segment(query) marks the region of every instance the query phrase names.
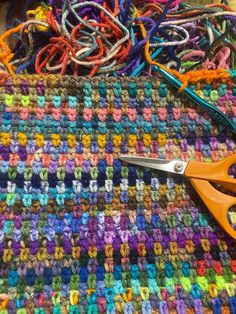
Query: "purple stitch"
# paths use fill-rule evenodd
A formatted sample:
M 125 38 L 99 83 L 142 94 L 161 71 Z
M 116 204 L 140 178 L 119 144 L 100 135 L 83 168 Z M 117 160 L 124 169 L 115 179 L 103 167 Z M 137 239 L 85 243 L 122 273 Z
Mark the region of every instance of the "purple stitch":
M 39 245 L 38 241 L 30 241 L 29 246 L 29 247 L 31 254 L 36 255 L 39 249 Z

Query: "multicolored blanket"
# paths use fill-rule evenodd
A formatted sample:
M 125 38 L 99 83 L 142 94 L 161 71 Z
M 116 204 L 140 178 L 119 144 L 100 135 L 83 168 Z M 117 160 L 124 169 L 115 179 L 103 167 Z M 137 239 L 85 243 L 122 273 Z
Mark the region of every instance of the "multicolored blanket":
M 235 142 L 232 134 L 221 130 L 204 112 L 157 78 L 79 78 L 35 75 L 29 76 L 2 76 L 0 82 L 0 314 L 53 313 L 120 313 L 167 314 L 236 313 L 236 244 L 215 222 L 189 183 L 180 177 L 122 163 L 119 159 L 119 154 L 135 154 L 169 159 L 217 161 L 236 152 Z M 212 84 L 200 83 L 191 87 L 202 97 L 216 106 L 236 122 L 236 86 L 233 78 L 225 82 L 216 79 Z

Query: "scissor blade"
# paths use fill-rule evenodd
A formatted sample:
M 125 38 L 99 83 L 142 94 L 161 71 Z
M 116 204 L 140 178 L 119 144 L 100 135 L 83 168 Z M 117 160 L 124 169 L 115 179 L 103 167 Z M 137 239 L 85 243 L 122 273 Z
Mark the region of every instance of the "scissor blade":
M 187 166 L 188 162 L 184 162 L 176 160 L 172 160 L 170 161 L 163 159 L 140 157 L 126 155 L 123 155 L 119 156 L 119 159 L 125 162 L 136 165 L 153 169 L 163 171 L 169 172 L 173 173 L 184 174 L 185 170 Z

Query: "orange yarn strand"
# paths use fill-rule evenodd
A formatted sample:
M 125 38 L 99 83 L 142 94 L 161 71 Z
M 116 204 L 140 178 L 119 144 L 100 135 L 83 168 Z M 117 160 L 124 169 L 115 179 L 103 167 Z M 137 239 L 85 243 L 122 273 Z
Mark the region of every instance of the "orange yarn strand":
M 1 46 L 0 59 L 1 63 L 7 68 L 8 72 L 12 75 L 15 73 L 12 67 L 9 62 L 11 62 L 10 61 L 14 55 L 9 47 L 6 43 L 5 40 L 14 33 L 15 33 L 19 32 L 22 26 L 22 24 L 21 24 L 16 27 L 11 29 L 10 29 L 0 36 L 0 48 Z
M 181 74 L 181 73 L 175 70 L 172 70 L 161 64 L 151 59 L 150 50 L 150 41 L 147 41 L 145 45 L 145 57 L 148 63 L 152 65 L 156 65 L 156 66 L 161 68 L 172 75 L 179 79 L 182 83 L 183 84 L 179 90 L 179 92 L 181 92 L 187 87 L 189 83 L 196 83 L 204 80 L 205 81 L 209 83 L 210 83 L 216 79 L 220 79 L 224 81 L 228 80 L 230 76 L 228 72 L 223 69 L 211 70 L 201 70 L 191 71 L 185 74 Z M 139 23 L 143 38 L 146 38 L 146 31 L 144 26 L 142 22 L 140 21 Z M 140 12 L 137 12 L 137 15 L 140 16 Z

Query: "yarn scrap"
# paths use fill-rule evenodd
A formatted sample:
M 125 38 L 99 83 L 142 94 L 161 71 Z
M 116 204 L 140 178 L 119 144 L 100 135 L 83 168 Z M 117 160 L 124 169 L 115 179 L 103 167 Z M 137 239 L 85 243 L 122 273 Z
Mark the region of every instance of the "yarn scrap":
M 95 76 L 99 75 L 112 76 L 154 76 L 153 64 L 164 68 L 181 80 L 184 84 L 183 88 L 189 83 L 195 83 L 196 77 L 207 79 L 204 70 L 214 71 L 221 69 L 227 76 L 226 70 L 233 69 L 235 65 L 236 39 L 236 29 L 235 24 L 236 12 L 225 4 L 211 4 L 203 6 L 199 5 L 193 6 L 178 0 L 150 0 L 126 1 L 122 0 L 70 1 L 60 1 L 46 0 L 39 3 L 35 1 L 37 5 L 35 9 L 29 8 L 33 1 L 27 1 L 22 12 L 26 13 L 21 22 L 13 21 L 20 26 L 14 27 L 0 37 L 1 55 L 0 53 L 1 68 L 10 73 L 51 74 L 72 75 L 76 77 L 84 75 Z M 11 36 L 14 28 L 18 35 L 12 48 L 6 43 L 6 39 Z

